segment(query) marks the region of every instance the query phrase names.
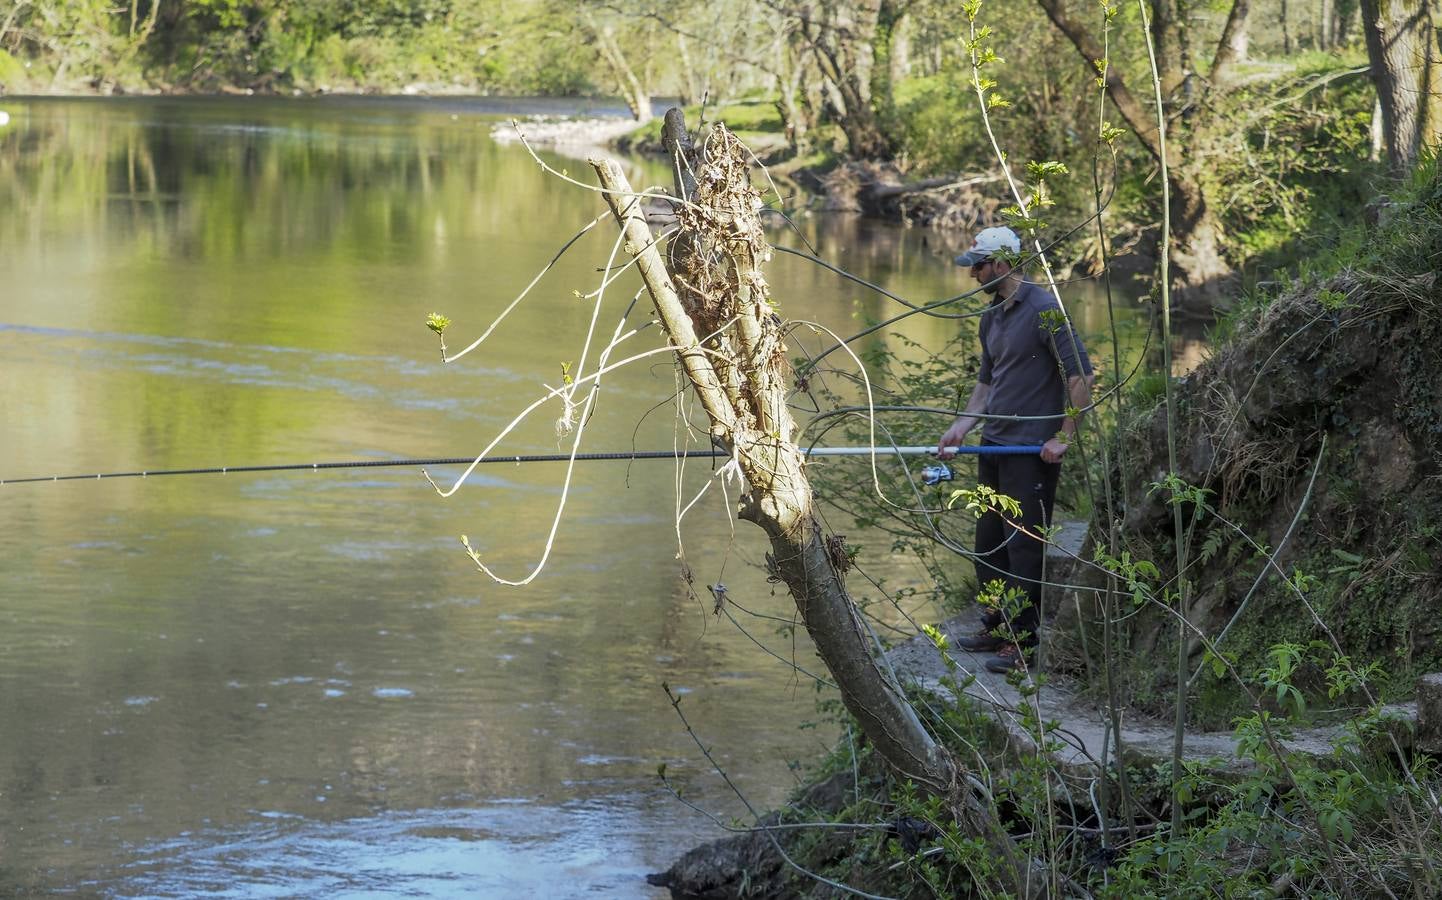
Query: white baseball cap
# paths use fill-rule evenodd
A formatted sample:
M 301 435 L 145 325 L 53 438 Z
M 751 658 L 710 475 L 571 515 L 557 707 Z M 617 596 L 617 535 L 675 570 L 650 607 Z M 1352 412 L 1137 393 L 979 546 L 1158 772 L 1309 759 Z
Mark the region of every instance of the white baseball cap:
M 999 251 L 1004 250 L 1014 254 L 1020 254 L 1020 240 L 1016 233 L 1008 227 L 998 226 L 985 229 L 975 235 L 971 248 L 954 259 L 955 264 L 965 268 L 969 268 L 987 260 Z

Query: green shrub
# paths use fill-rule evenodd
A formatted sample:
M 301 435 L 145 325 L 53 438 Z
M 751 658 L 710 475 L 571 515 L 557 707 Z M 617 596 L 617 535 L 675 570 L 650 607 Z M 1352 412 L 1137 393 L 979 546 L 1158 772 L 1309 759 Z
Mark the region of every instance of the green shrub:
M 900 128 L 899 149 L 910 167 L 920 172 L 945 171 L 966 171 L 989 168 L 995 164 L 981 128 L 980 117 L 971 96 L 966 74 L 954 69 L 928 78 L 907 80 L 897 87 L 897 119 Z
M 0 48 L 0 90 L 7 91 L 15 91 L 25 86 L 28 80 L 26 68 L 23 63 L 4 50 Z

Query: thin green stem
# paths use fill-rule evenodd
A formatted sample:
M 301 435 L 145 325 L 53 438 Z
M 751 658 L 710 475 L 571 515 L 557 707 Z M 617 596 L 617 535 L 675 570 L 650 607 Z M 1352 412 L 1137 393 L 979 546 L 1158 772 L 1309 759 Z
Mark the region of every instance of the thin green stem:
M 1166 138 L 1166 118 L 1156 54 L 1145 0 L 1137 0 L 1145 38 L 1153 86 L 1158 130 L 1160 177 L 1162 192 L 1162 232 L 1160 246 L 1159 277 L 1163 333 L 1162 351 L 1163 355 L 1169 472 L 1175 477 L 1179 470 L 1176 442 L 1177 422 L 1177 405 L 1171 371 L 1170 359 L 1172 340 L 1169 259 L 1169 246 L 1171 237 L 1169 171 Z M 1178 793 L 1183 766 L 1187 696 L 1187 621 L 1188 581 L 1180 577 L 1178 587 L 1177 677 L 1171 781 L 1172 795 L 1172 834 L 1174 838 L 1181 834 L 1183 819 Z M 1175 501 L 1172 505 L 1175 549 L 1178 573 L 1187 568 L 1187 550 L 1181 505 Z
M 1109 573 L 1102 609 L 1103 627 L 1103 667 L 1110 732 L 1115 747 L 1116 771 L 1130 841 L 1137 841 L 1137 829 L 1125 759 L 1125 747 L 1121 728 L 1120 695 L 1116 669 L 1118 596 L 1116 575 Z M 1102 188 L 1098 156 L 1094 155 L 1092 161 L 1094 200 L 1097 210 L 1098 251 L 1101 255 L 1103 283 L 1105 287 L 1115 383 L 1122 385 L 1121 355 L 1111 278 L 1109 249 L 1101 212 Z M 1102 34 L 1104 55 L 1098 62 L 1098 143 L 1106 143 L 1106 68 L 1110 66 L 1110 24 L 1114 9 L 1106 0 L 1102 0 L 1103 25 Z M 1122 396 L 1119 389 L 1114 393 L 1115 419 L 1113 426 L 1115 441 L 1115 459 L 1123 496 L 1123 508 L 1130 507 L 1126 496 L 1128 479 L 1124 455 L 1121 423 L 1123 414 Z M 1118 510 L 1109 473 L 1103 480 L 1106 503 L 1108 553 L 1115 559 L 1119 556 Z M 1107 442 L 1104 437 L 1099 443 L 1104 472 L 1111 473 Z M 1106 754 L 1103 754 L 1100 786 L 1105 800 L 1107 792 Z

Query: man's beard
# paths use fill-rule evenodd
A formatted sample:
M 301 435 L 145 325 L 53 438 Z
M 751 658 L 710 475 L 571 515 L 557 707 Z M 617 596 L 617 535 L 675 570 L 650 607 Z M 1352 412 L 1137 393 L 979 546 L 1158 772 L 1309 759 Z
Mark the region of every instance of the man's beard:
M 982 290 L 987 294 L 994 297 L 998 292 L 1001 286 L 1001 279 L 996 279 L 983 285 Z

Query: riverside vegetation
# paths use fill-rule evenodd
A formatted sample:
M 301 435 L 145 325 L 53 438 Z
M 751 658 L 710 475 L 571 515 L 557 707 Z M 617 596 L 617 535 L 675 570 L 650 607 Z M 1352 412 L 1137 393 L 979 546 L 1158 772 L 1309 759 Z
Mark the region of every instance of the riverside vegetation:
M 1072 459 L 1073 507 L 1093 520 L 1072 632 L 1052 639 L 1048 674 L 1017 681 L 1026 695 L 1058 676 L 1082 679 L 1116 720 L 1129 707 L 1176 715 L 1179 751 L 1170 764 L 1138 769 L 1117 747 L 1082 774 L 1051 762 L 1064 724 L 1031 717 L 1029 747 L 1007 741 L 977 707 L 910 698 L 955 782 L 927 784 L 900 776 L 893 750 L 861 736 L 838 747 L 794 806 L 733 844 L 729 878 L 703 888 L 717 896 L 966 896 L 1434 896 L 1441 888 L 1437 765 L 1390 730 L 1381 708 L 1442 662 L 1435 620 L 1442 485 L 1437 372 L 1442 324 L 1442 187 L 1436 167 L 1434 96 L 1404 81 L 1385 50 L 1420 38 L 1412 72 L 1435 69 L 1430 8 L 1396 26 L 1400 6 L 1331 4 L 1250 34 L 1246 2 L 1205 10 L 1165 0 L 1082 12 L 1045 0 L 995 30 L 982 5 L 878 2 L 707 4 L 739 27 L 701 32 L 701 6 L 610 3 L 580 16 L 571 34 L 596 54 L 567 58 L 585 76 L 556 89 L 619 88 L 640 120 L 659 84 L 694 100 L 769 91 L 754 126 L 777 135 L 777 153 L 872 185 L 936 175 L 947 180 L 924 190 L 1011 193 L 1009 206 L 977 204 L 976 216 L 1004 216 L 1051 253 L 1108 271 L 1120 245 L 1144 246 L 1162 262 L 1155 295 L 1160 346 L 1168 348 L 1173 286 L 1188 305 L 1233 305 L 1212 359 L 1185 379 L 1122 369 L 1114 347 L 1092 425 Z M 343 70 L 362 88 L 378 68 L 345 63 L 355 48 L 474 36 L 487 9 L 505 24 L 486 71 L 439 51 L 427 58 L 456 85 L 545 89 L 527 56 L 565 42 L 501 40 L 555 23 L 556 5 L 487 6 L 396 2 L 356 8 L 356 24 L 325 28 L 325 6 L 228 0 L 174 7 L 134 0 L 125 14 L 99 6 L 65 33 L 95 40 L 41 40 L 60 6 L 22 3 L 0 29 L 5 83 L 28 82 L 38 62 L 58 85 L 88 51 L 102 88 L 122 83 L 307 89 Z M 955 410 L 954 386 L 970 351 L 960 343 L 948 357 L 919 362 L 874 355 L 871 376 L 896 390 L 887 434 L 933 437 L 936 410 Z M 824 493 L 929 563 L 943 598 L 962 604 L 978 590 L 940 545 L 931 515 L 872 511 L 850 476 Z M 1234 725 L 1246 767 L 1212 767 L 1183 760 L 1180 729 L 1197 723 Z M 1317 717 L 1345 723 L 1333 754 L 1320 760 L 1286 752 L 1278 736 Z M 872 419 L 815 389 L 839 429 Z M 866 551 L 820 543 L 841 575 Z M 836 710 L 847 734 L 870 734 L 857 709 Z M 1026 187 L 1014 183 L 1008 159 L 1029 160 Z M 1251 266 L 1251 290 L 1239 291 L 1236 272 Z M 821 369 L 799 361 L 803 386 Z M 675 56 L 642 51 L 664 40 Z M 1155 103 L 1131 91 L 1150 82 Z

